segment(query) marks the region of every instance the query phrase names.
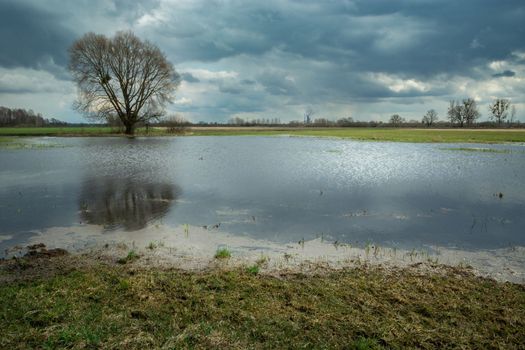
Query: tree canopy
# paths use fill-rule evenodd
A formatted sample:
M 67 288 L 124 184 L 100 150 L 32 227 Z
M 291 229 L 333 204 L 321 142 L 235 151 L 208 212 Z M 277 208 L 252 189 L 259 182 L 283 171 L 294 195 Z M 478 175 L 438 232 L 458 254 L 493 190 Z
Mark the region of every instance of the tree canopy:
M 511 108 L 511 100 L 499 98 L 489 105 L 489 110 L 491 113 L 490 117 L 491 119 L 495 119 L 499 126 L 507 117 L 509 112 Z
M 438 120 L 438 116 L 437 112 L 433 109 L 429 109 L 426 114 L 423 116 L 422 121 L 425 125 L 430 126 Z
M 138 123 L 146 123 L 153 119 L 157 119 L 163 115 L 166 104 L 173 100 L 175 91 L 180 84 L 180 76 L 158 47 L 148 41 L 142 41 L 131 32 L 118 32 L 112 38 L 89 32 L 72 44 L 70 51 L 70 70 L 79 89 L 78 97 L 75 107 L 89 118 L 106 120 L 110 116 L 117 116 L 126 128 L 126 134 L 133 134 L 135 127 Z

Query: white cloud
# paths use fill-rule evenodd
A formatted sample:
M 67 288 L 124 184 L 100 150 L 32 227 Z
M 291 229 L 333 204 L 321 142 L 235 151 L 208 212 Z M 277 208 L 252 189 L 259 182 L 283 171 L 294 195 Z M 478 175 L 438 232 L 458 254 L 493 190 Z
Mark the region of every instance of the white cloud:
M 414 79 L 405 79 L 398 77 L 394 75 L 390 75 L 385 73 L 366 73 L 366 77 L 373 82 L 376 82 L 386 87 L 395 93 L 399 93 L 415 91 L 420 92 L 426 92 L 430 90 L 430 85 L 418 80 Z
M 9 69 L 0 67 L 0 95 L 2 92 L 21 93 L 39 93 L 43 92 L 48 93 L 62 93 L 66 94 L 74 91 L 75 87 L 71 82 L 57 79 L 54 75 L 47 71 L 27 68 L 19 68 Z
M 239 76 L 238 72 L 233 71 L 229 71 L 223 70 L 215 71 L 204 69 L 186 69 L 185 72 L 189 73 L 195 77 L 200 80 L 206 80 L 208 81 L 226 79 L 234 79 Z
M 190 98 L 182 97 L 177 99 L 174 102 L 175 105 L 190 105 L 192 104 L 192 100 Z

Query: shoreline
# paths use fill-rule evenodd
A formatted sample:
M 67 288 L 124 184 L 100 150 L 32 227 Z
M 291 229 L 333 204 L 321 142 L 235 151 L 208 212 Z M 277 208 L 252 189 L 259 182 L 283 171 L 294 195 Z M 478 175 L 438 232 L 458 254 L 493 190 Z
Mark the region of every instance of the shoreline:
M 404 268 L 414 265 L 423 265 L 431 268 L 443 265 L 455 268 L 466 268 L 477 276 L 494 279 L 501 282 L 510 282 L 525 285 L 525 247 L 513 247 L 494 249 L 467 250 L 448 247 L 427 245 L 416 249 L 406 249 L 383 246 L 370 243 L 363 247 L 331 241 L 321 237 L 305 241 L 283 243 L 237 235 L 215 229 L 184 225 L 176 227 L 157 225 L 130 232 L 119 230 L 104 233 L 103 227 L 95 225 L 82 225 L 69 227 L 58 227 L 36 232 L 28 240 L 13 248 L 6 250 L 6 257 L 21 257 L 28 252 L 25 247 L 43 244 L 50 249 L 58 248 L 63 249 L 75 255 L 87 255 L 113 261 L 125 258 L 131 252 L 141 258 L 134 262 L 136 266 L 155 268 L 176 268 L 182 270 L 192 271 L 214 266 L 216 261 L 214 257 L 218 250 L 225 249 L 230 253 L 228 264 L 233 267 L 241 268 L 264 262 L 260 268 L 261 272 L 276 273 L 280 271 L 301 272 L 304 266 L 319 264 L 333 270 L 351 268 L 363 264 L 389 269 Z
M 502 262 L 512 262 L 507 253 L 514 253 L 513 268 L 524 268 L 525 247 L 490 251 L 470 256 L 470 262 L 485 263 L 485 271 L 468 265 L 466 251 L 458 255 L 442 249 L 441 258 L 448 256 L 459 264 L 444 264 L 430 255 L 375 246 L 363 248 L 335 244 L 321 238 L 284 245 L 185 225 L 174 228 L 163 226 L 132 232 L 100 232 L 100 226 L 86 226 L 54 228 L 34 236 L 9 259 L 0 259 L 0 327 L 3 331 L 0 348 L 120 348 L 133 349 L 198 348 L 321 348 L 379 349 L 402 348 L 494 348 L 519 349 L 525 345 L 525 285 L 522 274 L 519 281 L 512 280 L 513 274 L 492 274 L 487 265 L 502 273 Z M 80 237 L 86 241 L 83 245 L 74 244 Z

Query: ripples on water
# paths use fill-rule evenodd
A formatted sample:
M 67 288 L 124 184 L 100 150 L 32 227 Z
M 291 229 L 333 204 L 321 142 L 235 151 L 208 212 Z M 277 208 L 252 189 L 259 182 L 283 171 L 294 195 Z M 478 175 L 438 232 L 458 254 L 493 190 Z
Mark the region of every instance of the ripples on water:
M 0 248 L 15 244 L 32 235 L 31 231 L 89 223 L 103 226 L 106 233 L 114 229 L 136 230 L 156 222 L 172 225 L 188 224 L 198 226 L 221 224 L 221 229 L 232 233 L 283 242 L 297 241 L 322 236 L 335 241 L 357 244 L 372 242 L 388 245 L 411 247 L 430 244 L 471 248 L 492 248 L 525 244 L 525 184 L 525 147 L 518 145 L 482 146 L 510 150 L 510 153 L 470 152 L 443 150 L 457 145 L 359 142 L 329 139 L 274 137 L 187 137 L 183 138 L 43 138 L 34 140 L 65 146 L 30 150 L 0 150 L 0 237 L 13 237 L 0 240 Z

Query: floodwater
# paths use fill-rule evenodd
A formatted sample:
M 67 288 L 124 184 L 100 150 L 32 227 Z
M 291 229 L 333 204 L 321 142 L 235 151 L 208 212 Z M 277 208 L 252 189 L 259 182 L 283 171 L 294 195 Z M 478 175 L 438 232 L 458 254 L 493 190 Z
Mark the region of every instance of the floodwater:
M 34 236 L 54 227 L 81 227 L 88 225 L 100 226 L 100 235 L 110 235 L 114 232 L 149 232 L 145 228 L 161 225 L 171 227 L 188 225 L 281 244 L 319 238 L 329 241 L 362 246 L 371 243 L 392 247 L 413 248 L 440 246 L 470 250 L 525 246 L 525 146 L 519 145 L 425 144 L 365 142 L 333 139 L 289 137 L 236 137 L 125 138 L 33 138 L 25 141 L 44 146 L 27 149 L 0 149 L 0 250 L 24 244 Z M 452 150 L 461 147 L 491 149 L 491 152 Z

